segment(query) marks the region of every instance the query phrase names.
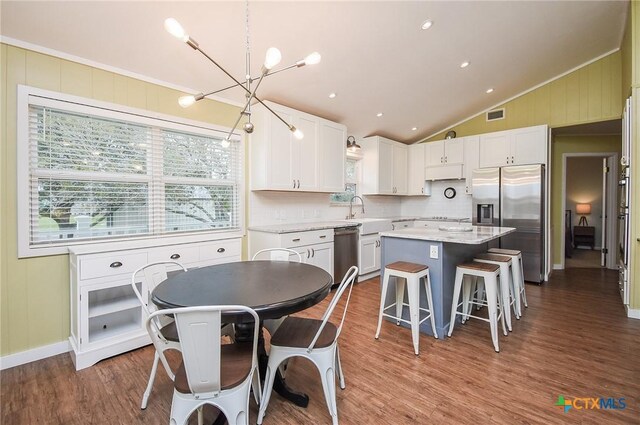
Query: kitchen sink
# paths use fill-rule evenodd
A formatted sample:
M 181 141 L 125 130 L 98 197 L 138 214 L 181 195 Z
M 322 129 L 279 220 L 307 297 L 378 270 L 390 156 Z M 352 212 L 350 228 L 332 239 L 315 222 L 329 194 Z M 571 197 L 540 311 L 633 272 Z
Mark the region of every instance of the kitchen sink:
M 374 234 L 376 233 L 393 230 L 392 229 L 391 219 L 379 218 L 356 218 L 347 220 L 349 222 L 359 223 L 362 225 L 359 227 L 360 235 Z

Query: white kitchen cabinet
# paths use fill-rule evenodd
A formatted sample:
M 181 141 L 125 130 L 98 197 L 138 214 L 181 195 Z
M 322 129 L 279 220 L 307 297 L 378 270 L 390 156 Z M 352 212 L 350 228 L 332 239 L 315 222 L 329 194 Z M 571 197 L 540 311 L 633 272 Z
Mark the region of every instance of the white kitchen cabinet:
M 132 273 L 137 269 L 151 262 L 171 260 L 180 262 L 188 268 L 198 267 L 237 261 L 241 260 L 241 238 L 180 244 L 104 252 L 89 251 L 86 247 L 70 247 L 70 315 L 71 335 L 69 339 L 72 348 L 71 356 L 77 370 L 84 369 L 103 359 L 147 345 L 150 341 L 144 325 L 146 317 L 130 284 Z
M 274 248 L 288 248 L 300 253 L 303 262 L 315 265 L 326 271 L 333 277 L 334 271 L 334 229 L 324 229 L 311 231 L 284 233 L 275 233 L 255 231 L 249 231 L 249 245 L 250 259 L 257 252 L 263 249 Z
M 447 139 L 444 140 L 425 143 L 425 166 L 428 167 L 439 166 L 449 164 L 462 164 L 464 159 L 463 155 L 464 145 L 462 139 Z
M 266 103 L 285 120 L 303 132 L 304 136 L 301 140 L 296 139 L 286 125 L 260 104 L 252 108 L 252 120 L 256 126 L 248 144 L 250 149 L 250 178 L 252 190 L 302 191 L 311 192 L 338 192 L 344 190 L 344 170 L 346 159 L 346 127 L 315 116 L 273 103 Z
M 472 194 L 472 183 L 473 171 L 479 167 L 480 143 L 480 136 L 468 136 L 464 138 L 464 166 L 465 188 L 465 194 Z
M 378 194 L 391 195 L 407 195 L 407 146 L 403 144 L 378 136 L 372 136 L 361 140 L 360 144 L 363 150 L 362 169 L 362 194 L 367 195 L 374 195 Z
M 359 262 L 360 268 L 359 275 L 363 275 L 375 272 L 381 269 L 381 259 L 380 255 L 381 251 L 380 242 L 380 238 L 378 234 L 372 234 L 370 235 L 365 235 L 360 237 Z
M 545 164 L 547 155 L 547 125 L 522 128 L 480 135 L 480 145 L 479 164 L 480 168 L 497 167 L 513 165 L 538 164 Z
M 417 144 L 408 146 L 408 161 L 407 184 L 407 195 L 416 196 L 426 196 L 431 195 L 431 183 L 425 181 L 425 144 Z
M 320 166 L 319 171 L 319 191 L 334 193 L 344 191 L 345 179 L 346 154 L 345 145 L 347 136 L 346 126 L 326 120 L 320 118 L 320 142 L 318 146 L 319 154 L 319 162 Z

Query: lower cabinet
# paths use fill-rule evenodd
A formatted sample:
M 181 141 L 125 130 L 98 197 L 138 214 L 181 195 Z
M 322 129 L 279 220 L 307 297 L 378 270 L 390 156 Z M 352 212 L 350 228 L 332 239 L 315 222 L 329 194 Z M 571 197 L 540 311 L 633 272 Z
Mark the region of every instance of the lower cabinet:
M 241 261 L 241 238 L 230 239 L 105 252 L 87 252 L 80 248 L 70 248 L 71 318 L 71 335 L 69 339 L 72 347 L 72 357 L 77 371 L 92 365 L 103 359 L 149 344 L 150 342 L 145 326 L 146 317 L 140 304 L 131 287 L 131 276 L 135 270 L 151 262 L 164 261 L 178 261 L 188 268 L 192 268 L 237 261 Z M 140 290 L 141 281 L 137 282 Z
M 378 271 L 380 269 L 381 261 L 380 255 L 381 253 L 381 244 L 379 234 L 372 234 L 370 235 L 365 235 L 360 237 L 359 256 L 359 266 L 360 270 L 358 274 L 363 275 Z
M 276 248 L 285 248 L 294 250 L 300 254 L 303 262 L 317 266 L 329 273 L 335 281 L 334 270 L 334 229 L 316 230 L 285 233 L 274 233 L 258 231 L 249 231 L 249 258 L 253 257 L 255 253 L 263 249 Z

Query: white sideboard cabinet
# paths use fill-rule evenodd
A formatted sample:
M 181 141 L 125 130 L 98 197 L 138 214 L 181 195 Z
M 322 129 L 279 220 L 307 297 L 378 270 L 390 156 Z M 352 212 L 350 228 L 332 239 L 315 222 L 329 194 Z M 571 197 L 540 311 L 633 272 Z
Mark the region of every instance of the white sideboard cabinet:
M 192 268 L 237 261 L 241 261 L 241 238 L 157 246 L 124 250 L 95 252 L 84 247 L 70 247 L 70 316 L 70 338 L 72 359 L 77 370 L 83 369 L 92 365 L 103 359 L 147 345 L 150 341 L 144 323 L 146 318 L 143 310 L 131 287 L 131 276 L 135 270 L 151 262 L 164 261 L 178 261 L 188 268 Z

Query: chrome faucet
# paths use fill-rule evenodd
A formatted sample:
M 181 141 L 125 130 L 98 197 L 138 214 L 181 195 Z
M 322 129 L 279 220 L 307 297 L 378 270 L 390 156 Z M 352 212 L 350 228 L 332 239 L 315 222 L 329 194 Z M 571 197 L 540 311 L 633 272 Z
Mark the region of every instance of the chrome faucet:
M 356 195 L 351 198 L 349 208 L 349 214 L 347 217 L 347 219 L 352 219 L 355 217 L 355 213 L 353 211 L 353 202 L 356 198 L 360 199 L 362 207 L 362 214 L 366 213 L 365 212 L 364 206 L 364 202 L 362 198 L 361 197 Z

